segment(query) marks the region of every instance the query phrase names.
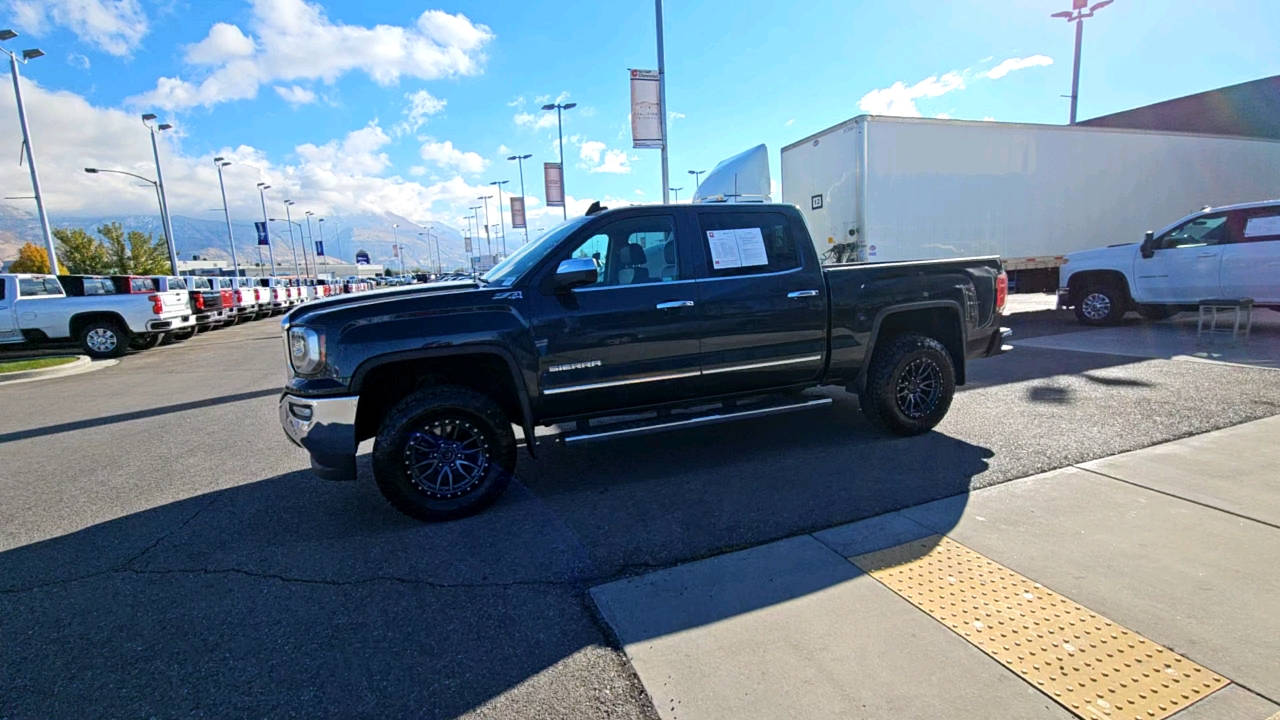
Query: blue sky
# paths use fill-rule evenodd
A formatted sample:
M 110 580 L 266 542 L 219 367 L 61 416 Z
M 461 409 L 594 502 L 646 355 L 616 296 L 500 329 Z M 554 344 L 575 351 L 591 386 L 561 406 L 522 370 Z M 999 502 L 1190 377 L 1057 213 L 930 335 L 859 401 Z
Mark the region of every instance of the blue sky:
M 466 209 L 491 180 L 519 180 L 507 154 L 533 153 L 524 175 L 536 225 L 551 224 L 541 199 L 540 163 L 555 159 L 555 131 L 537 107 L 548 98 L 580 103 L 565 116 L 566 187 L 578 210 L 589 199 L 642 202 L 661 199 L 658 151 L 630 149 L 627 68 L 655 68 L 653 2 L 616 0 L 390 2 L 377 0 L 8 0 L 0 4 L 2 22 L 24 34 L 10 48 L 40 47 L 49 55 L 24 68 L 36 142 L 51 210 L 66 213 L 149 208 L 147 190 L 84 176 L 80 169 L 90 163 L 150 173 L 149 144 L 136 114 L 150 108 L 179 128 L 163 149 L 175 212 L 202 214 L 218 203 L 211 159 L 217 153 L 233 158 L 227 181 L 233 212 L 260 214 L 255 182 L 269 181 L 284 195 L 329 214 L 386 209 L 416 220 L 464 226 Z M 690 195 L 689 169 L 709 169 L 722 159 L 761 142 L 769 145 L 776 180 L 781 146 L 865 111 L 1058 124 L 1067 118 L 1073 34 L 1071 26 L 1048 15 L 1068 7 L 1070 0 L 1012 0 L 784 3 L 756 0 L 721 3 L 669 0 L 665 11 L 672 184 Z M 1273 0 L 1229 0 L 1202 4 L 1149 0 L 1118 0 L 1086 23 L 1080 113 L 1088 117 L 1280 72 L 1279 4 Z M 11 97 L 0 111 L 0 133 L 16 146 Z M 5 188 L 23 183 L 21 169 L 9 166 L 0 172 Z

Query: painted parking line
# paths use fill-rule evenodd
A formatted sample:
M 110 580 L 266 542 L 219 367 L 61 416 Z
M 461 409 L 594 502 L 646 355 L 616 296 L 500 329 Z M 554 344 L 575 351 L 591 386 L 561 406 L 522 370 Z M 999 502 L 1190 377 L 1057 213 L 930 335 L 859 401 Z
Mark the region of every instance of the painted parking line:
M 1158 720 L 1166 718 L 1229 684 L 1223 677 L 944 536 L 934 536 L 851 558 L 852 562 L 901 597 L 916 606 L 1079 717 L 1093 719 Z

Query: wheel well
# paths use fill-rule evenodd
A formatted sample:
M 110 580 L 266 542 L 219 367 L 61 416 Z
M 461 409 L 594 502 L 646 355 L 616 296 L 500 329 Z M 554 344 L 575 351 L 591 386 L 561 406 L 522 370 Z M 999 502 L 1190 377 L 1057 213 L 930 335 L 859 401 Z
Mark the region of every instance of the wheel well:
M 917 332 L 941 342 L 951 356 L 956 373 L 956 385 L 963 385 L 965 381 L 965 359 L 964 340 L 959 317 L 954 309 L 938 307 L 895 312 L 887 316 L 881 321 L 875 342 L 875 349 L 887 347 L 895 336 L 910 332 Z
M 98 312 L 96 313 L 84 313 L 72 317 L 69 324 L 69 330 L 72 338 L 77 338 L 85 326 L 94 321 L 105 320 L 116 324 L 120 327 L 127 333 L 129 329 L 127 324 L 121 316 L 115 313 Z
M 1123 292 L 1125 301 L 1128 308 L 1132 308 L 1134 304 L 1126 278 L 1121 272 L 1110 270 L 1097 270 L 1080 272 L 1072 275 L 1068 282 L 1068 301 L 1071 306 L 1078 306 L 1082 300 L 1085 288 L 1100 285 L 1107 285 L 1118 288 Z
M 481 353 L 440 357 L 417 358 L 389 362 L 373 368 L 364 375 L 360 385 L 360 396 L 356 416 L 356 432 L 358 441 L 375 436 L 382 421 L 391 409 L 406 396 L 427 384 L 448 384 L 470 388 L 486 394 L 495 400 L 513 424 L 523 425 L 523 416 L 519 393 L 511 369 L 505 360 L 498 355 Z

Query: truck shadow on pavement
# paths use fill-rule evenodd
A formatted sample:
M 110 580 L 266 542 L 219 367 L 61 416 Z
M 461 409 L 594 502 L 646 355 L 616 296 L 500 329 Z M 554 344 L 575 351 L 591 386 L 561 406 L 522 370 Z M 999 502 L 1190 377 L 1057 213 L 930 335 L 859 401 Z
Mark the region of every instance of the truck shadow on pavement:
M 805 532 L 968 491 L 971 477 L 986 469 L 990 451 L 936 433 L 913 439 L 887 439 L 871 431 L 856 414 L 856 401 L 840 398 L 838 412 L 815 412 L 772 422 L 764 420 L 564 451 L 550 447 L 538 461 L 523 459 L 509 493 L 491 510 L 463 521 L 427 526 L 402 517 L 383 501 L 370 481 L 367 455 L 355 483 L 326 483 L 300 471 L 174 502 L 0 554 L 0 717 L 131 716 L 170 716 L 206 712 L 219 716 L 453 717 L 477 709 L 504 716 L 528 716 L 542 703 L 551 717 L 647 717 L 649 703 L 587 597 L 587 589 L 608 580 Z M 799 585 L 773 601 L 815 589 Z

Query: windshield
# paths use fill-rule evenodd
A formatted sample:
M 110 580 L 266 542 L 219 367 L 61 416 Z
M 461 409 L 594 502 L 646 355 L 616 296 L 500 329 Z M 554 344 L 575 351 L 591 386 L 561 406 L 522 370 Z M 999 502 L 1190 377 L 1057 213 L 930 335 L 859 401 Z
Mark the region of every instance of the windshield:
M 480 278 L 483 282 L 501 287 L 506 287 L 511 285 L 531 268 L 539 262 L 567 236 L 590 219 L 584 216 L 570 219 L 553 228 L 547 233 L 523 246 L 505 259 Z

